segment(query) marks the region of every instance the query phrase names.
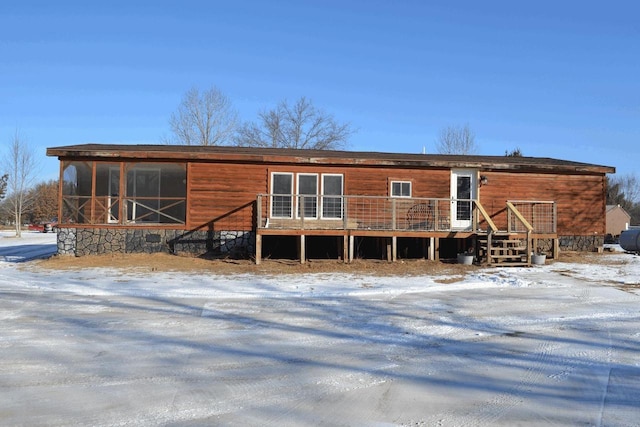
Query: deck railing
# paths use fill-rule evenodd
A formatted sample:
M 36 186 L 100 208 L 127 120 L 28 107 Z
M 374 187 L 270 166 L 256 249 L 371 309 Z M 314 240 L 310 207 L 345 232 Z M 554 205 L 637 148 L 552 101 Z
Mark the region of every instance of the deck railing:
M 557 219 L 556 203 L 552 201 L 533 201 L 511 200 L 507 202 L 507 220 L 509 232 L 527 232 L 530 226 L 532 233 L 556 233 Z
M 275 194 L 260 194 L 257 198 L 257 228 L 280 229 L 375 230 L 382 231 L 443 231 L 462 230 L 477 231 L 482 218 L 490 227 L 495 228 L 490 218 L 486 218 L 486 212 L 476 200 L 466 199 L 384 197 L 366 196 L 283 195 Z

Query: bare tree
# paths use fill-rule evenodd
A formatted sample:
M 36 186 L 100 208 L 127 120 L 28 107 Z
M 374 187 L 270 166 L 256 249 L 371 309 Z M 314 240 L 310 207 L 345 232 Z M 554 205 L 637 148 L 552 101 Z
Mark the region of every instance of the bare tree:
M 273 109 L 260 112 L 258 123 L 246 123 L 239 128 L 235 141 L 237 145 L 242 146 L 326 150 L 343 148 L 347 145 L 348 139 L 354 131 L 349 123 L 341 123 L 337 121 L 330 115 L 314 107 L 311 101 L 302 96 L 295 104 L 289 105 L 286 100 L 281 102 Z
M 6 194 L 8 178 L 9 178 L 8 174 L 4 174 L 4 175 L 0 177 L 0 200 L 4 199 L 4 198 Z
M 169 122 L 173 137 L 164 142 L 187 145 L 200 145 L 207 146 L 222 145 L 230 143 L 237 127 L 237 114 L 233 108 L 230 100 L 216 87 L 211 87 L 210 89 L 201 93 L 197 88 L 193 88 L 186 92 L 176 112 L 171 115 Z
M 34 179 L 34 174 L 37 164 L 33 152 L 25 141 L 16 130 L 12 141 L 9 146 L 9 150 L 4 159 L 4 165 L 8 173 L 7 189 L 8 193 L 7 202 L 10 215 L 15 223 L 16 236 L 21 238 L 22 217 L 24 210 L 29 204 L 30 200 L 28 191 Z
M 508 157 L 523 157 L 523 154 L 520 148 L 518 147 L 510 151 L 505 151 L 505 156 Z
M 473 131 L 471 131 L 468 124 L 463 126 L 448 126 L 440 131 L 439 138 L 436 145 L 436 149 L 439 154 L 460 154 L 464 155 L 475 154 L 477 151 L 477 147 L 475 143 L 475 135 Z

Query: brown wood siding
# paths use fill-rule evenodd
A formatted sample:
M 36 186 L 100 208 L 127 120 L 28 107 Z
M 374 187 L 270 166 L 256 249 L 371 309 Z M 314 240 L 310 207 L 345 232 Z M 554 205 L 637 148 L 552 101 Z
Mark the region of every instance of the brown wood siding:
M 507 223 L 506 208 L 505 204 L 507 200 L 528 200 L 555 201 L 557 205 L 557 231 L 559 235 L 582 235 L 605 234 L 605 215 L 604 176 L 580 175 L 567 175 L 520 173 L 480 172 L 489 179 L 488 185 L 481 187 L 479 191 L 481 203 L 495 222 L 499 229 L 506 229 Z
M 434 170 L 424 169 L 420 170 L 406 169 L 376 168 L 350 168 L 347 175 L 348 181 L 347 185 L 349 190 L 348 195 L 387 196 L 391 195 L 389 187 L 391 181 L 412 181 L 412 197 L 439 198 L 450 198 L 450 170 Z
M 316 165 L 275 165 L 204 163 L 191 163 L 189 173 L 188 195 L 189 199 L 188 228 L 194 228 L 214 223 L 213 230 L 252 230 L 255 224 L 255 201 L 258 194 L 270 192 L 270 177 L 273 172 L 344 174 L 344 195 L 389 196 L 389 183 L 394 180 L 412 181 L 412 197 L 450 198 L 450 170 L 355 167 Z M 592 175 L 567 175 L 481 171 L 489 180 L 489 184 L 480 188 L 479 193 L 481 202 L 498 227 L 503 230 L 507 228 L 506 200 L 540 200 L 557 202 L 558 222 L 558 235 L 575 234 L 581 235 L 600 234 L 605 233 L 604 176 Z
M 206 163 L 192 163 L 190 167 L 188 191 L 189 205 L 187 222 L 188 228 L 211 227 L 216 231 L 248 231 L 254 229 L 255 203 L 257 194 L 266 193 L 267 189 L 267 175 L 265 166 L 238 164 Z

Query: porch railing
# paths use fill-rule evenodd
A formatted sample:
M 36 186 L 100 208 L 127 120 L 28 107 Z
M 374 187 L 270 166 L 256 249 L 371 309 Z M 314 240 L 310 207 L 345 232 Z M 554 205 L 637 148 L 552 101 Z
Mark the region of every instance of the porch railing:
M 519 233 L 530 231 L 534 233 L 556 233 L 557 229 L 557 210 L 555 202 L 551 201 L 533 201 L 511 200 L 507 202 L 507 217 L 508 231 Z
M 120 210 L 121 205 L 119 197 L 97 196 L 64 196 L 62 200 L 62 217 L 64 223 L 87 224 L 131 224 L 142 223 L 146 225 L 151 224 L 185 224 L 186 197 L 150 197 L 122 198 L 124 213 Z M 125 222 L 120 218 L 126 218 Z
M 482 218 L 495 232 L 495 226 L 478 201 L 470 199 L 380 197 L 372 196 L 339 196 L 260 194 L 257 198 L 257 228 L 281 229 L 375 230 L 384 231 L 402 230 L 407 231 L 443 231 L 462 230 L 477 231 Z

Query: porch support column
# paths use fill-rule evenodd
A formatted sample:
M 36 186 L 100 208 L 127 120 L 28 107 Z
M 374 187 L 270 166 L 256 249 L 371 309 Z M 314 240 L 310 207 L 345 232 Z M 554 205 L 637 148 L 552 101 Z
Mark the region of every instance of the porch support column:
M 439 260 L 440 238 L 435 237 L 437 238 L 434 238 L 434 259 L 435 261 L 439 261 Z
M 255 252 L 255 261 L 256 265 L 260 264 L 261 263 L 262 251 L 262 236 L 260 233 L 256 233 Z
M 304 264 L 306 261 L 305 246 L 306 248 L 306 240 L 305 235 L 301 235 L 299 236 L 298 249 L 298 253 L 301 264 Z

